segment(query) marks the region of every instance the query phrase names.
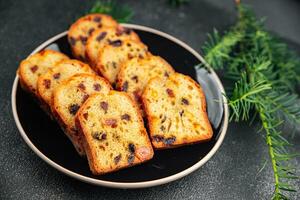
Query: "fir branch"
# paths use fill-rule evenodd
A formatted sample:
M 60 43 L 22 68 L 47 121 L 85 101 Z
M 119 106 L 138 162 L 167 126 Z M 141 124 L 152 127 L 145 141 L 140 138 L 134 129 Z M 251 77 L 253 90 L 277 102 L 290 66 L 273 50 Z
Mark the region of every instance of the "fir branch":
M 133 15 L 133 12 L 131 8 L 126 5 L 120 5 L 113 0 L 107 0 L 105 1 L 100 0 L 96 1 L 90 10 L 89 13 L 99 13 L 106 14 L 110 15 L 120 23 L 125 23 L 130 21 Z
M 229 53 L 231 52 L 233 47 L 242 39 L 242 35 L 238 32 L 228 32 L 225 36 L 221 37 L 217 30 L 215 29 L 211 35 L 209 33 L 208 37 L 208 41 L 204 43 L 203 49 L 205 57 L 206 62 L 210 64 L 214 69 L 223 69 L 223 66 L 224 68 L 226 62 L 230 59 Z
M 216 30 L 209 37 L 203 48 L 207 64 L 216 69 L 222 69 L 226 77 L 235 82 L 232 88 L 227 91 L 228 104 L 232 111 L 230 119 L 235 121 L 248 120 L 253 113 L 258 115 L 262 125 L 262 129 L 266 134 L 266 140 L 274 173 L 275 187 L 273 200 L 288 199 L 285 192 L 294 192 L 293 187 L 289 184 L 289 180 L 300 178 L 294 172 L 294 168 L 288 165 L 289 161 L 299 155 L 290 153 L 288 147 L 292 145 L 284 138 L 280 128 L 284 118 L 288 119 L 295 125 L 300 124 L 300 114 L 299 97 L 295 93 L 295 89 L 299 83 L 300 71 L 300 62 L 298 57 L 288 49 L 286 45 L 266 31 L 263 26 L 263 20 L 257 20 L 250 8 L 240 4 L 238 6 L 238 22 L 225 33 L 221 36 Z
M 277 91 L 272 91 L 267 94 L 264 95 L 264 99 L 265 99 L 273 106 L 271 107 L 277 108 L 275 109 L 281 113 L 278 114 L 281 114 L 287 118 L 292 124 L 300 124 L 300 111 L 299 106 L 300 108 L 300 103 L 298 95 L 289 93 L 281 93 Z
M 241 79 L 237 82 L 236 82 L 231 96 L 229 100 L 228 104 L 232 111 L 233 111 L 230 118 L 231 120 L 233 119 L 236 121 L 244 120 L 248 120 L 250 115 L 250 111 L 256 103 L 258 103 L 255 97 L 258 94 L 264 91 L 269 90 L 271 89 L 271 85 L 269 84 L 265 81 L 264 80 L 255 82 L 256 83 L 248 83 L 246 71 L 241 74 Z
M 260 103 L 255 105 L 258 111 L 263 127 L 266 132 L 266 141 L 268 145 L 269 149 L 269 154 L 271 158 L 272 166 L 274 172 L 275 188 L 273 198 L 275 200 L 288 199 L 288 197 L 283 194 L 283 191 L 295 192 L 292 186 L 286 181 L 290 179 L 295 179 L 300 178 L 293 173 L 295 168 L 286 165 L 286 161 L 287 162 L 299 154 L 288 154 L 285 147 L 291 145 L 286 139 L 281 136 L 281 132 L 277 130 L 278 126 L 282 123 L 277 118 L 273 116 L 270 112 L 269 102 L 264 99 L 265 98 L 260 98 Z

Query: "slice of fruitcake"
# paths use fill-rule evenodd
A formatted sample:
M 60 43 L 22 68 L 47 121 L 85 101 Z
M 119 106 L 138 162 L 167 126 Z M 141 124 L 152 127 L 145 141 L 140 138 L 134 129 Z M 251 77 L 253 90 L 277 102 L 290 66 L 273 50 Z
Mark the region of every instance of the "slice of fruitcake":
M 107 94 L 111 88 L 110 84 L 103 78 L 95 75 L 89 74 L 78 74 L 73 76 L 60 85 L 54 90 L 53 95 L 53 112 L 67 136 L 68 136 L 74 145 L 77 151 L 81 155 L 85 155 L 82 139 L 75 126 L 75 115 L 78 110 L 82 104 L 86 101 L 89 96 L 95 93 Z
M 52 67 L 57 63 L 65 59 L 68 59 L 68 57 L 62 53 L 52 50 L 43 50 L 39 52 L 30 56 L 21 62 L 18 70 L 18 74 L 20 78 L 20 81 L 22 88 L 35 95 L 37 95 L 37 85 L 38 77 L 42 75 L 47 72 L 48 69 Z
M 93 174 L 102 174 L 114 171 L 141 163 L 153 158 L 153 150 L 144 125 L 143 120 L 135 103 L 126 93 L 114 91 L 111 90 L 108 95 L 99 94 L 95 94 L 88 99 L 81 107 L 76 116 L 76 126 L 83 136 L 83 140 L 90 168 Z
M 169 78 L 163 81 L 160 79 L 155 78 L 149 81 L 142 96 L 142 99 L 147 117 L 153 146 L 157 149 L 169 148 L 188 144 L 206 141 L 211 139 L 213 132 L 206 111 L 206 103 L 205 96 L 200 86 L 191 78 L 182 74 L 174 73 L 169 76 Z
M 104 46 L 99 52 L 97 63 L 96 67 L 103 76 L 111 83 L 115 83 L 120 67 L 122 63 L 123 62 L 131 59 L 135 57 L 139 57 L 142 58 L 148 54 L 147 46 L 140 42 L 132 40 L 115 40 L 105 45 Z
M 43 103 L 44 104 L 44 108 L 49 115 L 51 113 L 52 97 L 54 89 L 61 83 L 65 80 L 76 74 L 83 73 L 94 74 L 94 71 L 86 64 L 82 62 L 77 60 L 73 60 L 69 59 L 70 60 L 64 60 L 58 63 L 53 67 L 48 70 L 45 74 L 41 75 L 38 79 L 37 87 L 38 95 L 40 99 Z
M 83 60 L 85 59 L 85 46 L 88 38 L 94 30 L 95 31 L 98 27 L 99 28 L 106 26 L 117 26 L 118 24 L 112 17 L 104 14 L 89 14 L 78 19 L 75 23 L 70 26 L 68 33 L 68 40 L 70 44 L 73 54 L 76 58 Z
M 160 79 L 168 78 L 170 74 L 174 73 L 173 68 L 162 58 L 158 56 L 149 55 L 143 58 L 134 58 L 125 62 L 121 66 L 120 71 L 118 75 L 117 86 L 119 90 L 124 91 L 129 93 L 136 102 L 140 105 L 141 103 L 141 96 L 143 91 L 149 80 L 155 77 L 162 78 Z
M 137 41 L 141 41 L 140 40 L 138 36 L 135 32 L 130 29 L 122 27 L 123 26 L 119 26 L 117 27 L 103 27 L 94 31 L 88 39 L 86 45 L 86 57 L 89 62 L 91 66 L 95 66 L 97 62 L 98 53 L 101 48 L 106 44 L 112 43 L 117 40 L 122 40 L 129 39 Z

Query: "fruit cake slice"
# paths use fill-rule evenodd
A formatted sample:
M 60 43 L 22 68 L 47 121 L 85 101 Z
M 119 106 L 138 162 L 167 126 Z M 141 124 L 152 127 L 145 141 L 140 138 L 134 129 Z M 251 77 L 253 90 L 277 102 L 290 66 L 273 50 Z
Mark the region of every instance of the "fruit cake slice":
M 207 114 L 205 96 L 200 86 L 191 78 L 182 74 L 177 73 L 173 73 L 164 81 L 157 78 L 151 79 L 143 92 L 142 99 L 147 117 L 153 146 L 157 149 L 169 148 L 188 144 L 206 141 L 211 139 L 213 133 Z
M 75 23 L 70 26 L 68 33 L 68 40 L 71 46 L 72 51 L 74 56 L 79 59 L 84 60 L 85 58 L 85 47 L 87 40 L 88 36 L 90 36 L 92 32 L 98 28 L 100 28 L 106 26 L 117 26 L 118 24 L 112 17 L 107 15 L 101 14 L 89 14 L 78 19 Z
M 83 73 L 94 74 L 94 71 L 86 64 L 82 62 L 77 60 L 73 60 L 69 59 L 70 60 L 64 60 L 58 63 L 53 67 L 48 70 L 45 74 L 41 75 L 38 79 L 37 87 L 38 95 L 41 101 L 43 102 L 45 111 L 49 114 L 51 113 L 52 97 L 54 89 L 61 83 L 65 80 L 76 74 Z
M 100 94 L 95 94 L 88 99 L 82 106 L 76 116 L 76 126 L 83 136 L 83 140 L 90 168 L 93 174 L 102 174 L 114 171 L 141 163 L 153 158 L 153 150 L 144 125 L 143 120 L 135 103 L 126 93 L 114 91 L 111 90 L 108 95 Z
M 141 58 L 147 55 L 148 53 L 147 46 L 146 46 L 142 43 L 138 41 L 130 40 L 117 40 L 105 45 L 99 52 L 98 57 L 97 64 L 96 68 L 100 71 L 97 71 L 102 74 L 110 83 L 115 83 L 117 76 L 118 73 L 121 65 L 123 61 L 129 60 L 135 57 L 141 57 Z
M 117 27 L 103 27 L 94 31 L 88 39 L 86 45 L 86 57 L 89 62 L 91 66 L 95 66 L 96 64 L 99 50 L 106 44 L 113 43 L 118 40 L 131 39 L 131 40 L 140 41 L 139 37 L 138 36 L 135 32 L 130 29 L 122 27 L 123 26 L 119 26 Z
M 80 155 L 85 155 L 82 139 L 78 133 L 75 126 L 75 115 L 80 107 L 91 94 L 98 93 L 107 94 L 111 88 L 110 84 L 103 78 L 95 75 L 89 74 L 78 74 L 73 76 L 60 85 L 54 90 L 53 95 L 53 112 L 61 126 L 66 134 L 70 139 L 75 147 L 77 151 Z
M 43 50 L 39 52 L 30 56 L 21 62 L 19 67 L 18 72 L 20 79 L 21 86 L 26 90 L 31 93 L 35 95 L 37 95 L 37 85 L 38 77 L 43 74 L 46 73 L 47 70 L 52 67 L 57 63 L 65 59 L 68 59 L 68 57 L 62 53 L 52 50 Z
M 140 105 L 141 103 L 140 97 L 141 97 L 143 91 L 149 80 L 155 77 L 162 78 L 160 79 L 167 78 L 174 72 L 173 68 L 162 58 L 158 56 L 149 55 L 143 58 L 134 58 L 125 62 L 121 66 L 120 71 L 118 75 L 117 85 L 118 89 L 129 93 L 136 102 Z

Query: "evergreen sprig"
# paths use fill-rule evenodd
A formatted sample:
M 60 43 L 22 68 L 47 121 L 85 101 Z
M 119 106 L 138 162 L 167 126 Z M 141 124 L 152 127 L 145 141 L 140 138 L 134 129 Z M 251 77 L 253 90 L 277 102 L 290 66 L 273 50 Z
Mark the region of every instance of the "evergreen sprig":
M 111 16 L 115 19 L 120 23 L 125 23 L 130 21 L 134 14 L 131 8 L 126 5 L 121 5 L 116 2 L 117 1 L 111 0 L 102 1 L 104 0 L 99 0 L 97 1 L 96 1 L 90 10 L 89 13 L 98 13 L 107 14 Z
M 287 45 L 283 43 L 277 38 L 264 29 L 263 20 L 258 20 L 255 16 L 250 8 L 241 4 L 237 0 L 238 4 L 238 22 L 226 32 L 222 35 L 215 30 L 209 35 L 208 40 L 203 47 L 206 63 L 203 64 L 218 70 L 222 70 L 227 78 L 234 82 L 232 88 L 227 91 L 228 104 L 232 111 L 230 119 L 236 121 L 249 120 L 251 116 L 258 116 L 262 126 L 262 130 L 266 133 L 265 138 L 269 149 L 269 153 L 274 174 L 274 200 L 284 199 L 288 199 L 286 192 L 295 192 L 289 181 L 299 178 L 295 173 L 295 168 L 288 162 L 299 154 L 289 153 L 290 144 L 281 131 L 281 125 L 286 118 L 295 126 L 300 125 L 300 102 L 298 94 L 295 92 L 296 88 L 300 81 L 300 64 L 299 59 L 296 54 L 288 49 Z

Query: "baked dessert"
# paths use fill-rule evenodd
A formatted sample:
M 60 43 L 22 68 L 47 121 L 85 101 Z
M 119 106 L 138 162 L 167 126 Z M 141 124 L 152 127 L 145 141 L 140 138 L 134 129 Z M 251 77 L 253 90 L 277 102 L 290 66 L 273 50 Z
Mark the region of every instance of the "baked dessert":
M 114 91 L 111 90 L 107 95 L 99 94 L 95 94 L 86 101 L 79 110 L 76 116 L 76 124 L 78 129 L 84 137 L 84 144 L 90 168 L 93 174 L 102 174 L 115 171 L 120 169 L 138 164 L 147 161 L 153 157 L 153 150 L 145 128 L 143 122 L 143 120 L 135 103 L 126 93 Z
M 94 31 L 98 28 L 99 28 L 107 26 L 117 26 L 118 24 L 112 17 L 104 14 L 89 14 L 78 19 L 75 23 L 70 26 L 68 33 L 68 40 L 70 44 L 74 57 L 81 60 L 85 60 L 85 47 L 87 40 L 87 39 L 91 34 Z
M 75 147 L 77 151 L 80 155 L 85 155 L 82 139 L 78 133 L 76 129 L 75 122 L 75 115 L 78 110 L 82 104 L 86 101 L 89 96 L 95 93 L 107 94 L 111 88 L 110 84 L 103 78 L 92 74 L 77 74 L 68 79 L 56 88 L 53 93 L 53 112 L 65 133 L 70 139 Z
M 133 31 L 131 29 L 125 28 L 121 26 L 116 26 L 118 27 L 103 27 L 94 31 L 88 39 L 86 45 L 86 57 L 91 66 L 95 66 L 97 62 L 98 53 L 101 48 L 106 44 L 113 43 L 118 40 L 122 40 L 128 39 L 137 41 L 141 41 L 140 40 L 137 34 Z
M 46 73 L 42 75 L 38 78 L 37 87 L 38 95 L 42 103 L 45 110 L 49 114 L 51 113 L 52 97 L 54 89 L 61 83 L 65 80 L 76 74 L 83 73 L 94 74 L 94 71 L 86 64 L 82 62 L 77 60 L 70 59 L 68 60 L 64 60 L 58 63 L 53 67 L 49 69 Z
M 117 76 L 118 73 L 121 65 L 123 61 L 129 60 L 135 57 L 141 57 L 141 58 L 147 55 L 148 51 L 147 46 L 142 43 L 138 41 L 130 40 L 116 40 L 112 42 L 103 46 L 103 47 L 99 52 L 98 56 L 97 65 L 96 67 L 99 73 L 100 73 L 111 83 L 115 83 Z
M 122 64 L 118 75 L 117 84 L 118 89 L 122 91 L 128 92 L 136 102 L 140 105 L 141 103 L 141 96 L 143 91 L 149 80 L 155 77 L 162 78 L 160 79 L 168 78 L 170 74 L 174 73 L 174 69 L 162 58 L 158 56 L 149 55 L 142 58 L 137 57 L 127 61 Z
M 212 128 L 209 121 L 206 110 L 206 103 L 205 96 L 200 86 L 190 77 L 179 73 L 174 73 L 169 76 L 169 78 L 163 81 L 158 78 L 151 79 L 143 92 L 142 99 L 148 121 L 152 143 L 155 149 L 160 149 L 169 148 L 188 144 L 201 142 L 210 140 L 213 134 Z
M 21 62 L 18 70 L 18 74 L 20 79 L 20 81 L 22 88 L 36 96 L 37 94 L 37 81 L 39 76 L 45 73 L 48 69 L 52 67 L 57 63 L 65 59 L 68 59 L 68 57 L 62 53 L 53 50 L 47 49 L 48 50 L 43 50 L 37 53 L 30 56 Z

